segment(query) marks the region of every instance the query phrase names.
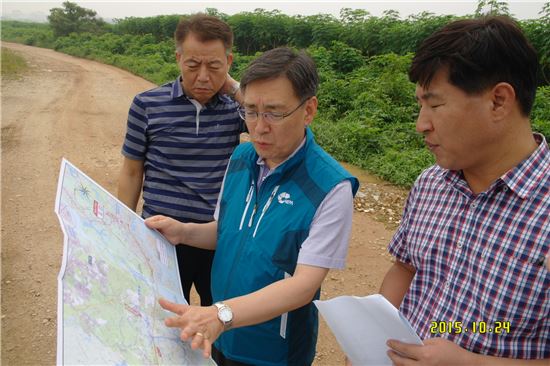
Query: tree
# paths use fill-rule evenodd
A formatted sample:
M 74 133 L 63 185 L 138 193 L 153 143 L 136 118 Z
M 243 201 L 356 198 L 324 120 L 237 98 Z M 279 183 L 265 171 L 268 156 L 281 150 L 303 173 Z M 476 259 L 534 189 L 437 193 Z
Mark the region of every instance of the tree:
M 489 15 L 510 15 L 508 4 L 506 1 L 492 0 L 479 0 L 477 8 L 475 14 L 476 16 Z
M 217 17 L 226 22 L 228 21 L 229 15 L 225 13 L 221 12 L 220 12 L 215 8 L 207 7 L 205 13 L 208 15 Z
M 67 36 L 71 33 L 80 33 L 85 32 L 96 33 L 100 33 L 104 31 L 105 23 L 101 18 L 96 18 L 96 12 L 90 9 L 83 8 L 72 2 L 67 1 L 62 4 L 64 8 L 54 8 L 50 9 L 50 15 L 48 16 L 48 20 L 53 31 L 55 37 Z
M 341 22 L 349 24 L 354 24 L 364 22 L 370 15 L 370 14 L 367 10 L 361 9 L 342 8 L 340 11 L 340 18 Z
M 550 22 L 550 2 L 546 2 L 543 7 L 541 11 L 538 13 L 541 15 L 540 20 L 546 22 Z

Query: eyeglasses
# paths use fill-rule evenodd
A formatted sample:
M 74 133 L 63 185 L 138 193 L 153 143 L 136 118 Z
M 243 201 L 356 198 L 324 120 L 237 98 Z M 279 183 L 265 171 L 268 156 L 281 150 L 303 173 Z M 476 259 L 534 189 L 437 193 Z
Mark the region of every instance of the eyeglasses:
M 270 124 L 275 124 L 282 123 L 283 119 L 291 115 L 301 107 L 310 97 L 308 97 L 301 102 L 296 108 L 291 111 L 287 113 L 279 112 L 261 112 L 245 109 L 247 108 L 239 108 L 238 112 L 241 118 L 247 122 L 252 123 L 256 122 L 261 114 L 262 118 L 263 116 L 264 121 Z

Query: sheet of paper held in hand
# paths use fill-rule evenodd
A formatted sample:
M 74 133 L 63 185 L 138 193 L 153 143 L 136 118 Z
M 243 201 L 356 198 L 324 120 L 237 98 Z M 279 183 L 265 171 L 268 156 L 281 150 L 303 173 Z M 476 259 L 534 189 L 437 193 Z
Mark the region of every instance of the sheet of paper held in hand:
M 354 365 L 392 365 L 391 361 L 386 353 L 388 349 L 385 342 L 389 339 L 394 339 L 413 344 L 423 344 L 421 340 L 408 322 L 396 308 L 381 295 L 376 294 L 364 297 L 342 296 L 325 301 L 315 300 L 315 304 L 335 336 L 343 351 Z
M 76 365 L 119 365 L 142 364 L 216 365 L 212 360 L 204 359 L 201 352 L 191 350 L 189 343 L 180 340 L 178 329 L 167 328 L 164 324 L 164 319 L 172 314 L 162 309 L 157 303 L 160 296 L 177 303 L 186 303 L 182 293 L 174 247 L 155 231 L 146 228 L 141 218 L 70 163 L 63 158 L 61 166 L 55 207 L 64 235 L 64 249 L 62 266 L 58 278 L 58 315 L 57 364 Z

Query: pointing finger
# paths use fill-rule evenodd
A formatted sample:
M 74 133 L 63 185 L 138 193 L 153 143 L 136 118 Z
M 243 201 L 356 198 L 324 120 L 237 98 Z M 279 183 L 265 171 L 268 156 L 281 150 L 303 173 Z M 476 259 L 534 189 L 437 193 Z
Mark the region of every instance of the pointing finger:
M 163 298 L 159 298 L 159 305 L 164 309 L 171 312 L 181 316 L 185 313 L 187 306 L 187 305 L 173 303 Z

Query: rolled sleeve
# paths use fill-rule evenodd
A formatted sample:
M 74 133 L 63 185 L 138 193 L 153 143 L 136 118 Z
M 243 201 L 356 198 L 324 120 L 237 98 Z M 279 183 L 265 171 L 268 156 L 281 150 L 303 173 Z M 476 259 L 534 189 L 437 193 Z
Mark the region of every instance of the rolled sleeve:
M 351 185 L 349 181 L 345 180 L 334 187 L 320 204 L 313 219 L 310 229 L 309 235 L 303 243 L 298 258 L 297 263 L 325 268 L 332 268 L 339 269 L 344 268 L 349 245 L 349 240 L 352 226 L 353 204 L 353 197 Z
M 388 252 L 399 261 L 405 263 L 410 264 L 411 260 L 407 243 L 407 238 L 408 230 L 411 218 L 410 211 L 411 213 L 411 206 L 414 199 L 414 193 L 415 191 L 413 187 L 408 196 L 406 201 L 400 226 L 392 238 L 388 246 Z

